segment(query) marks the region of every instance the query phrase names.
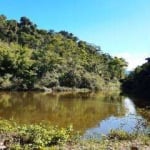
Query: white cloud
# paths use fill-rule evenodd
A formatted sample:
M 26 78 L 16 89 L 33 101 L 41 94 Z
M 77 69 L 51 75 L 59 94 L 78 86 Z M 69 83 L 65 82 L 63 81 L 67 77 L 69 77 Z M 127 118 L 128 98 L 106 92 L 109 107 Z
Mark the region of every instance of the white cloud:
M 122 53 L 114 55 L 115 56 L 124 58 L 128 63 L 127 71 L 128 70 L 132 70 L 139 65 L 141 65 L 147 61 L 144 59 L 150 56 L 149 53 L 133 53 L 135 52 L 131 53 L 127 52 L 126 53 Z

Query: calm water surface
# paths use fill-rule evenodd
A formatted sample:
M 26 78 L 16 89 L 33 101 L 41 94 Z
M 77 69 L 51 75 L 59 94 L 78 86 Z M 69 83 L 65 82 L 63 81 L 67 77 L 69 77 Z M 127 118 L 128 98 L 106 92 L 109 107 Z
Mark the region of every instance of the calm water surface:
M 49 94 L 51 93 L 28 92 L 0 92 L 0 118 L 5 119 L 12 119 L 19 123 L 29 123 L 27 124 L 33 123 L 48 122 L 53 125 L 57 125 L 61 127 L 65 127 L 71 124 L 73 125 L 75 130 L 81 131 L 85 137 L 94 136 L 100 136 L 100 134 L 106 134 L 112 129 L 122 129 L 131 132 L 137 130 L 141 130 L 145 127 L 145 123 L 150 117 L 144 116 L 138 110 L 138 108 L 130 98 L 118 96 L 120 95 L 116 93 L 85 93 L 87 94 L 79 93 L 57 93 Z

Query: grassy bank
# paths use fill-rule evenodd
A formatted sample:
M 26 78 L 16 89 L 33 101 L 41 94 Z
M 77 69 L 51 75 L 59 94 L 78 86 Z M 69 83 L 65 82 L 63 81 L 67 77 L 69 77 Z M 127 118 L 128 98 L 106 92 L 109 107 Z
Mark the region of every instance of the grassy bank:
M 60 149 L 65 150 L 69 150 L 76 149 L 74 150 L 84 149 L 99 150 L 101 149 L 108 150 L 131 149 L 140 149 L 148 150 L 150 146 L 150 135 L 146 134 L 130 134 L 120 130 L 116 131 L 111 131 L 108 136 L 103 136 L 103 138 L 98 140 L 90 139 L 92 140 L 81 140 L 80 135 L 74 132 L 72 127 L 64 128 L 53 127 L 47 124 L 31 125 L 19 125 L 14 122 L 10 121 L 2 120 L 0 122 L 0 148 L 3 147 L 14 150 L 19 149 L 34 149 L 41 150 L 45 149 L 46 150 L 50 149 L 53 150 L 58 150 Z

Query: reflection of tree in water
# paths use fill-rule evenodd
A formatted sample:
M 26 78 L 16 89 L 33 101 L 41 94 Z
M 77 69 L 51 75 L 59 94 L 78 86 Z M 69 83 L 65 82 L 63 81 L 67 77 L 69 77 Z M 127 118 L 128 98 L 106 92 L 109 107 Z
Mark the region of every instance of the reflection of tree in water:
M 135 106 L 131 99 L 127 98 L 126 97 L 123 101 L 122 105 L 124 106 L 125 110 L 125 112 L 123 116 L 113 116 L 113 115 L 108 117 L 103 120 L 101 120 L 96 126 L 92 126 L 94 127 L 88 129 L 83 136 L 83 138 L 100 138 L 102 134 L 106 134 L 110 133 L 111 130 L 123 130 L 127 132 L 132 132 L 137 133 L 142 131 L 146 129 L 147 128 L 147 124 L 145 119 L 141 116 L 137 114 Z
M 124 114 L 124 110 L 122 106 L 121 96 L 114 94 L 98 93 L 86 93 L 85 95 L 82 93 L 74 94 L 76 93 L 55 93 L 49 94 L 33 92 L 19 92 L 8 93 L 4 92 L 0 94 L 0 116 L 7 119 L 13 118 L 19 122 L 30 123 L 34 123 L 34 122 L 38 123 L 42 121 L 42 120 L 50 122 L 55 125 L 64 126 L 71 124 L 73 124 L 75 129 L 82 130 L 82 131 L 94 126 L 100 121 L 112 115 L 119 116 Z
M 123 97 L 118 95 L 118 93 L 115 93 L 111 94 L 107 94 L 105 95 L 105 99 L 103 99 L 107 102 L 112 103 L 120 103 L 122 101 Z
M 133 98 L 132 96 L 132 101 L 133 99 L 134 103 L 138 109 L 137 108 L 138 113 L 144 117 L 148 122 L 150 125 L 150 100 L 149 99 L 141 98 Z
M 11 107 L 11 103 L 10 100 L 11 96 L 9 95 L 0 95 L 0 105 L 1 109 L 2 107 L 6 108 Z

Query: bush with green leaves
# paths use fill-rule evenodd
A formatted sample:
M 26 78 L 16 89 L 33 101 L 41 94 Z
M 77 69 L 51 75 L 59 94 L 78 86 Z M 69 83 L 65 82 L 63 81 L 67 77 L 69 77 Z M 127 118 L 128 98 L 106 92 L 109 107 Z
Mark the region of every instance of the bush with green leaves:
M 73 130 L 72 126 L 70 126 L 67 128 L 60 128 L 52 126 L 48 124 L 41 124 L 23 125 L 19 125 L 14 122 L 10 121 L 2 120 L 0 122 L 0 135 L 1 137 L 2 135 L 4 143 L 7 140 L 9 144 L 9 147 L 12 147 L 19 146 L 23 148 L 23 147 L 34 148 L 49 147 L 53 145 L 57 145 L 65 143 L 73 138 Z
M 136 134 L 133 133 L 129 133 L 125 131 L 121 130 L 111 130 L 109 134 L 108 133 L 108 137 L 109 139 L 122 140 L 132 140 L 136 138 Z

